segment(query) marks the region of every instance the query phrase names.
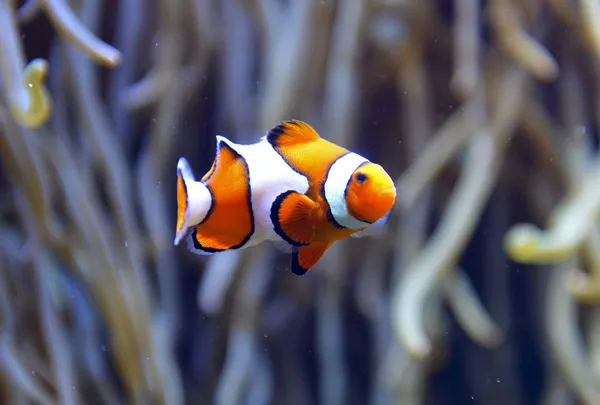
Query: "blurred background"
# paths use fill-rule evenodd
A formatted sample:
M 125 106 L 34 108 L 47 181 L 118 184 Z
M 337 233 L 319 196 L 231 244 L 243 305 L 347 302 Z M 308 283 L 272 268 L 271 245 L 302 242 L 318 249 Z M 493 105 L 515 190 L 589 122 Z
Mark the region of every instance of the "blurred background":
M 0 1 L 0 403 L 20 405 L 129 404 L 305 405 L 600 404 L 600 235 L 596 220 L 600 210 L 600 161 L 597 150 L 600 115 L 600 2 L 591 0 L 63 0 Z M 176 161 L 185 155 L 199 177 L 212 166 L 217 133 L 240 143 L 253 143 L 280 120 L 304 119 L 326 138 L 382 164 L 397 182 L 398 202 L 383 233 L 338 242 L 305 277 L 296 277 L 289 269 L 289 257 L 267 244 L 208 257 L 192 255 L 184 245 L 174 247 Z

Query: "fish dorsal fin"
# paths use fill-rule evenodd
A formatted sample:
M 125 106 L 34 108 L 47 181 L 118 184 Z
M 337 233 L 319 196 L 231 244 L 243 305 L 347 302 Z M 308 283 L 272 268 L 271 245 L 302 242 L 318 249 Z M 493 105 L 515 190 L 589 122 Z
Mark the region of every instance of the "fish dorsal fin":
M 212 176 L 219 163 L 219 159 L 222 151 L 221 150 L 223 146 L 227 147 L 230 149 L 232 149 L 228 142 L 227 138 L 218 134 L 216 137 L 216 150 L 215 157 L 211 166 L 209 170 L 201 179 L 202 182 L 207 182 Z M 236 154 L 238 153 L 234 151 Z
M 268 142 L 275 147 L 306 143 L 320 139 L 320 137 L 312 127 L 303 121 L 295 120 L 287 120 L 289 121 L 284 121 L 270 129 L 266 136 Z

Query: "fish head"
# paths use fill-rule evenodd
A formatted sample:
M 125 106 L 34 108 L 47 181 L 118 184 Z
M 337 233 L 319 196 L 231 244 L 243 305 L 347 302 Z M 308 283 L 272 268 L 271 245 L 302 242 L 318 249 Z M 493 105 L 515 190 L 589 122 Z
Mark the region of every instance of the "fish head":
M 386 171 L 378 164 L 367 162 L 356 169 L 350 178 L 346 190 L 346 204 L 348 213 L 358 220 L 369 223 L 374 223 L 388 213 L 392 208 L 395 202 L 396 196 L 396 189 L 393 181 Z

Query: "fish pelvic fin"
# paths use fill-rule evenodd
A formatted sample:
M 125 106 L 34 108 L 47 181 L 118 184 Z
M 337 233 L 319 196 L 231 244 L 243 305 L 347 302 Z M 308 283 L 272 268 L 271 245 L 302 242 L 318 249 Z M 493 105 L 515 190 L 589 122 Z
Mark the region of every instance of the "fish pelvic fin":
M 175 233 L 174 245 L 178 245 L 185 237 L 189 229 L 202 222 L 213 206 L 212 196 L 205 184 L 196 180 L 188 162 L 185 158 L 181 157 L 178 162 L 177 167 L 177 219 Z
M 375 222 L 367 227 L 352 234 L 351 236 L 355 238 L 361 238 L 367 236 L 380 236 L 387 232 L 388 226 L 387 222 L 388 222 L 391 212 L 391 210 Z
M 331 247 L 334 242 L 332 240 L 327 242 L 317 242 L 307 245 L 298 247 L 292 255 L 291 268 L 292 273 L 298 276 L 301 276 L 305 274 L 318 263 L 325 252 Z

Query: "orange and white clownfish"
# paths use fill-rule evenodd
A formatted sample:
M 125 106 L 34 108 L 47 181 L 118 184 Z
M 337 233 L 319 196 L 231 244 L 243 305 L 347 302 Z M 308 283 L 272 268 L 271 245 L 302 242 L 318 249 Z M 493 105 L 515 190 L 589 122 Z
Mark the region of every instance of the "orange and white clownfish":
M 194 253 L 206 255 L 233 249 L 239 249 L 254 246 L 264 241 L 272 241 L 292 254 L 291 269 L 294 274 L 303 275 L 316 264 L 335 241 L 347 237 L 367 234 L 368 228 L 384 224 L 395 202 L 396 190 L 393 181 L 381 166 L 320 137 L 312 127 L 302 121 L 290 120 L 274 126 L 257 143 L 246 145 L 237 144 L 220 135 L 216 137 L 216 156 L 212 166 L 200 181 L 196 180 L 186 158 L 180 157 L 177 166 L 177 220 L 174 244 L 178 245 L 187 235 L 188 247 Z

